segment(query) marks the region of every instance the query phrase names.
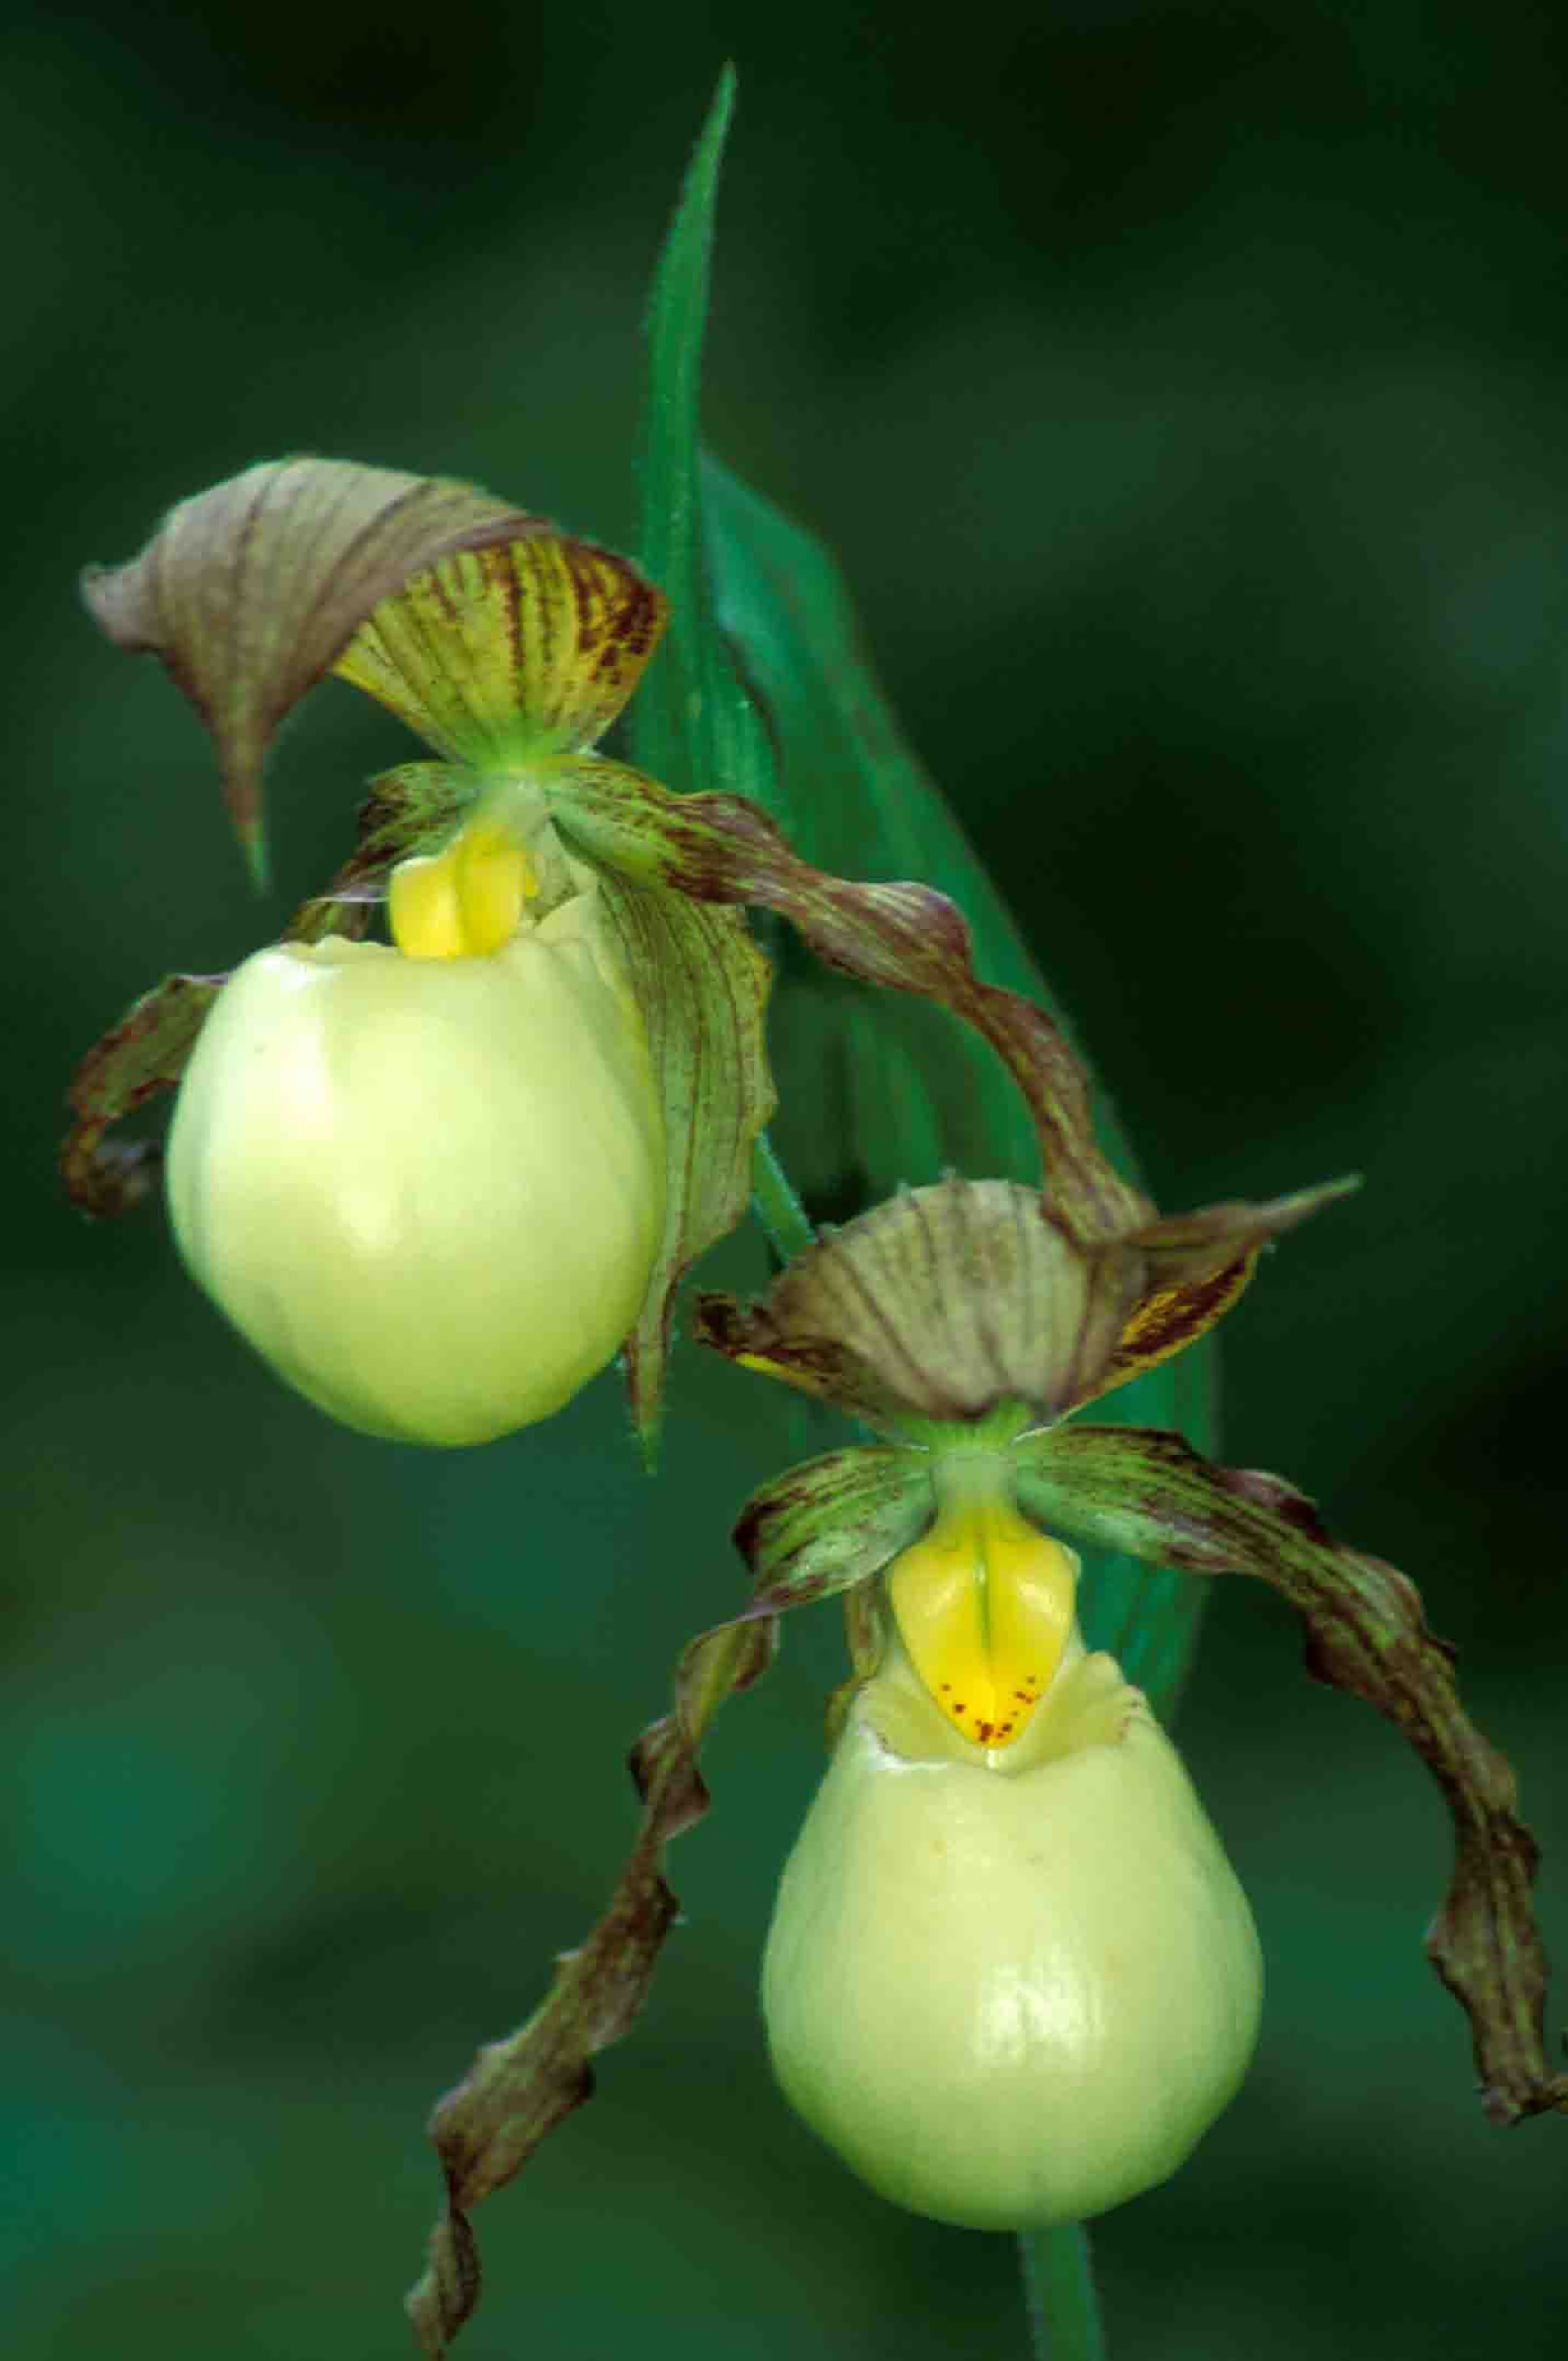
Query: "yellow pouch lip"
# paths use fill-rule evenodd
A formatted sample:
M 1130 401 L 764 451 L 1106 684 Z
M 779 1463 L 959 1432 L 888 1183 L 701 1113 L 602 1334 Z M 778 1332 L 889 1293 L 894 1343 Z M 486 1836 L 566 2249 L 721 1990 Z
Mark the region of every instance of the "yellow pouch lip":
M 1000 1455 L 976 1453 L 944 1457 L 934 1472 L 940 1508 L 932 1530 L 896 1560 L 888 1577 L 889 1599 L 902 1644 L 930 1700 L 963 1740 L 992 1753 L 1007 1749 L 1023 1735 L 1058 1670 L 1074 1628 L 1074 1599 L 1079 1562 L 1072 1552 L 1026 1521 L 1013 1505 L 1007 1461 Z
M 389 920 L 396 947 L 406 957 L 427 960 L 483 956 L 500 949 L 514 934 L 539 887 L 536 873 L 515 830 L 502 814 L 480 812 L 440 853 L 410 857 L 392 869 L 388 886 Z

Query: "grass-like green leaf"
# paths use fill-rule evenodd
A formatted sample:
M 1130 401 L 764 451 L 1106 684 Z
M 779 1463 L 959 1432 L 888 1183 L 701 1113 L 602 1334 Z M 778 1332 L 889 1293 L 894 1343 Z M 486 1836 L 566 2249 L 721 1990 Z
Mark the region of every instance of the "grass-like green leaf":
M 640 563 L 674 602 L 670 625 L 630 716 L 630 746 L 636 765 L 679 791 L 721 785 L 774 808 L 772 754 L 761 719 L 737 676 L 714 621 L 706 573 L 699 423 L 699 387 L 718 173 L 734 104 L 737 79 L 732 66 L 725 65 L 655 274 L 648 313 L 649 388 L 642 429 L 642 486 Z
M 650 381 L 643 434 L 641 565 L 674 601 L 671 627 L 630 713 L 630 754 L 639 766 L 679 791 L 729 789 L 761 804 L 812 866 L 855 879 L 918 879 L 952 896 L 970 920 L 979 973 L 1062 1016 L 1010 911 L 900 731 L 867 658 L 850 598 L 837 566 L 819 543 L 702 450 L 700 379 L 718 175 L 735 99 L 735 74 L 726 67 L 689 170 L 654 282 L 648 323 Z M 770 1038 L 781 1104 L 772 1139 L 813 1210 L 841 1217 L 953 1167 L 976 1177 L 1036 1178 L 1034 1126 L 1010 1078 L 984 1042 L 946 1012 L 832 975 L 780 928 L 767 940 L 778 969 Z M 1203 1588 L 1190 1577 L 1106 1552 L 1087 1561 L 1082 1606 L 1091 1642 L 1116 1648 L 1127 1671 L 1168 1712 L 1190 1654 Z M 1205 1342 L 1120 1390 L 1114 1408 L 1127 1422 L 1178 1428 L 1202 1449 L 1213 1448 L 1213 1346 Z M 1120 1170 L 1135 1179 L 1135 1163 L 1108 1098 L 1095 1092 L 1100 1137 Z

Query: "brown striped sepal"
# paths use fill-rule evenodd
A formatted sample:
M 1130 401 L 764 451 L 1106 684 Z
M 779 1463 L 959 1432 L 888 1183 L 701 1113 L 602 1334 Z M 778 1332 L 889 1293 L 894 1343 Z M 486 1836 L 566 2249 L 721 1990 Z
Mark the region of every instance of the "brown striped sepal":
M 119 567 L 90 566 L 82 578 L 82 596 L 92 616 L 115 644 L 128 652 L 156 653 L 212 735 L 229 816 L 258 880 L 266 873 L 261 779 L 269 746 L 281 721 L 312 686 L 330 670 L 379 603 L 444 559 L 552 529 L 471 486 L 345 462 L 298 457 L 258 465 L 174 507 L 139 555 Z
M 1034 1422 L 1052 1422 L 1195 1341 L 1236 1301 L 1263 1245 L 1355 1185 L 1343 1180 L 1258 1205 L 1226 1203 L 1187 1215 L 1154 1216 L 1145 1211 L 1085 1240 L 1063 1217 L 1050 1196 L 1011 1182 L 955 1180 L 900 1193 L 796 1257 L 751 1307 L 714 1293 L 697 1298 L 695 1334 L 727 1357 L 828 1400 L 881 1433 L 921 1434 L 928 1426 L 972 1425 L 1017 1402 Z

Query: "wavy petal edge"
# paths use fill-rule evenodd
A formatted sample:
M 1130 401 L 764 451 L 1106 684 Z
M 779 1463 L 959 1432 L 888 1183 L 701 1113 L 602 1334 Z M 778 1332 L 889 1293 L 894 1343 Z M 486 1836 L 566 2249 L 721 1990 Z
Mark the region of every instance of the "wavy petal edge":
M 1543 2044 L 1548 1965 L 1530 1896 L 1540 1849 L 1517 1813 L 1513 1769 L 1470 1720 L 1458 1701 L 1452 1649 L 1430 1632 L 1416 1587 L 1392 1565 L 1334 1543 L 1309 1499 L 1278 1477 L 1212 1465 L 1174 1433 L 1078 1424 L 1025 1438 L 1018 1445 L 1020 1503 L 1054 1530 L 1199 1574 L 1245 1573 L 1271 1584 L 1298 1609 L 1307 1628 L 1306 1665 L 1314 1677 L 1371 1703 L 1407 1739 L 1441 1788 L 1454 1827 L 1455 1861 L 1448 1894 L 1426 1938 L 1431 1966 L 1469 2017 L 1484 2113 L 1502 2125 L 1547 2111 L 1568 2111 L 1568 2073 L 1550 2067 Z

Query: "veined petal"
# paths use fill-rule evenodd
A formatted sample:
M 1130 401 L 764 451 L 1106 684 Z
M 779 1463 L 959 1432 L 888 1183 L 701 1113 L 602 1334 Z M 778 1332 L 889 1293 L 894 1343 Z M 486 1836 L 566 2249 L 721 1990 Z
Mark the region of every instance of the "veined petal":
M 1080 1407 L 1193 1344 L 1228 1312 L 1252 1279 L 1263 1246 L 1360 1187 L 1359 1176 L 1348 1177 L 1257 1204 L 1229 1201 L 1185 1214 L 1161 1216 L 1129 1233 L 1117 1246 L 1144 1258 L 1146 1284 L 1127 1316 L 1116 1347 L 1092 1384 L 1078 1396 L 1072 1407 Z
M 480 2279 L 469 2212 L 515 2174 L 548 2133 L 592 2092 L 589 2059 L 629 2031 L 648 1993 L 663 1940 L 680 1908 L 664 1875 L 665 1847 L 704 1815 L 710 1800 L 696 1756 L 718 1707 L 757 1682 L 773 1660 L 780 1615 L 837 1588 L 850 1597 L 880 1563 L 881 1534 L 890 1554 L 920 1515 L 925 1479 L 912 1454 L 850 1450 L 796 1469 L 754 1498 L 740 1530 L 758 1579 L 751 1602 L 740 1616 L 692 1640 L 675 1667 L 672 1710 L 642 1733 L 630 1761 L 644 1809 L 639 1835 L 605 1911 L 582 1944 L 562 1957 L 548 1995 L 519 2029 L 480 2048 L 466 2078 L 437 2104 L 430 2127 L 446 2178 L 446 2207 L 431 2237 L 429 2267 L 406 2304 L 427 2353 L 439 2356 L 473 2311 Z
M 73 1121 L 62 1145 L 60 1165 L 66 1189 L 81 1211 L 101 1218 L 123 1213 L 146 1198 L 159 1151 L 154 1142 L 104 1143 L 110 1127 L 144 1103 L 174 1086 L 188 1062 L 208 1013 L 223 987 L 224 975 L 175 974 L 143 994 L 82 1060 L 73 1078 L 67 1102 Z
M 867 884 L 832 875 L 800 860 L 768 817 L 740 797 L 715 793 L 677 796 L 633 770 L 591 758 L 579 761 L 546 783 L 563 829 L 596 861 L 623 873 L 659 880 L 692 900 L 762 907 L 786 918 L 826 965 L 860 981 L 934 1000 L 970 1024 L 997 1053 L 1023 1093 L 1036 1130 L 1053 1219 L 1070 1235 L 1091 1244 L 1151 1219 L 1154 1207 L 1117 1174 L 1094 1140 L 1085 1071 L 1058 1025 L 1023 994 L 983 983 L 974 972 L 968 926 L 954 903 L 932 888 L 913 881 Z
M 1449 1896 L 1427 1939 L 1432 1966 L 1469 2015 L 1485 2110 L 1503 2124 L 1551 2109 L 1568 2110 L 1568 2074 L 1548 2065 L 1542 2031 L 1547 1965 L 1530 1895 L 1539 1849 L 1515 1813 L 1515 1784 L 1509 1765 L 1472 1724 L 1458 1702 L 1451 1650 L 1430 1633 L 1414 1585 L 1387 1562 L 1336 1545 L 1305 1497 L 1274 1476 L 1212 1466 L 1175 1433 L 1070 1423 L 1022 1438 L 1014 1447 L 1019 1499 L 1026 1511 L 1082 1541 L 1201 1574 L 1247 1573 L 1270 1583 L 1298 1609 L 1308 1628 L 1308 1667 L 1317 1676 L 1375 1705 L 1414 1746 L 1442 1790 L 1454 1823 L 1456 1859 Z
M 61 1148 L 61 1170 L 68 1191 L 82 1212 L 103 1218 L 121 1214 L 144 1200 L 162 1150 L 156 1140 L 124 1144 L 104 1138 L 111 1127 L 179 1082 L 226 975 L 171 976 L 140 997 L 81 1061 L 67 1098 L 73 1120 Z M 387 868 L 409 845 L 424 840 L 454 820 L 474 791 L 466 777 L 440 764 L 411 764 L 377 777 L 360 814 L 360 843 L 324 893 L 302 905 L 282 935 L 286 942 L 313 943 L 335 936 L 356 941 L 365 936 Z

